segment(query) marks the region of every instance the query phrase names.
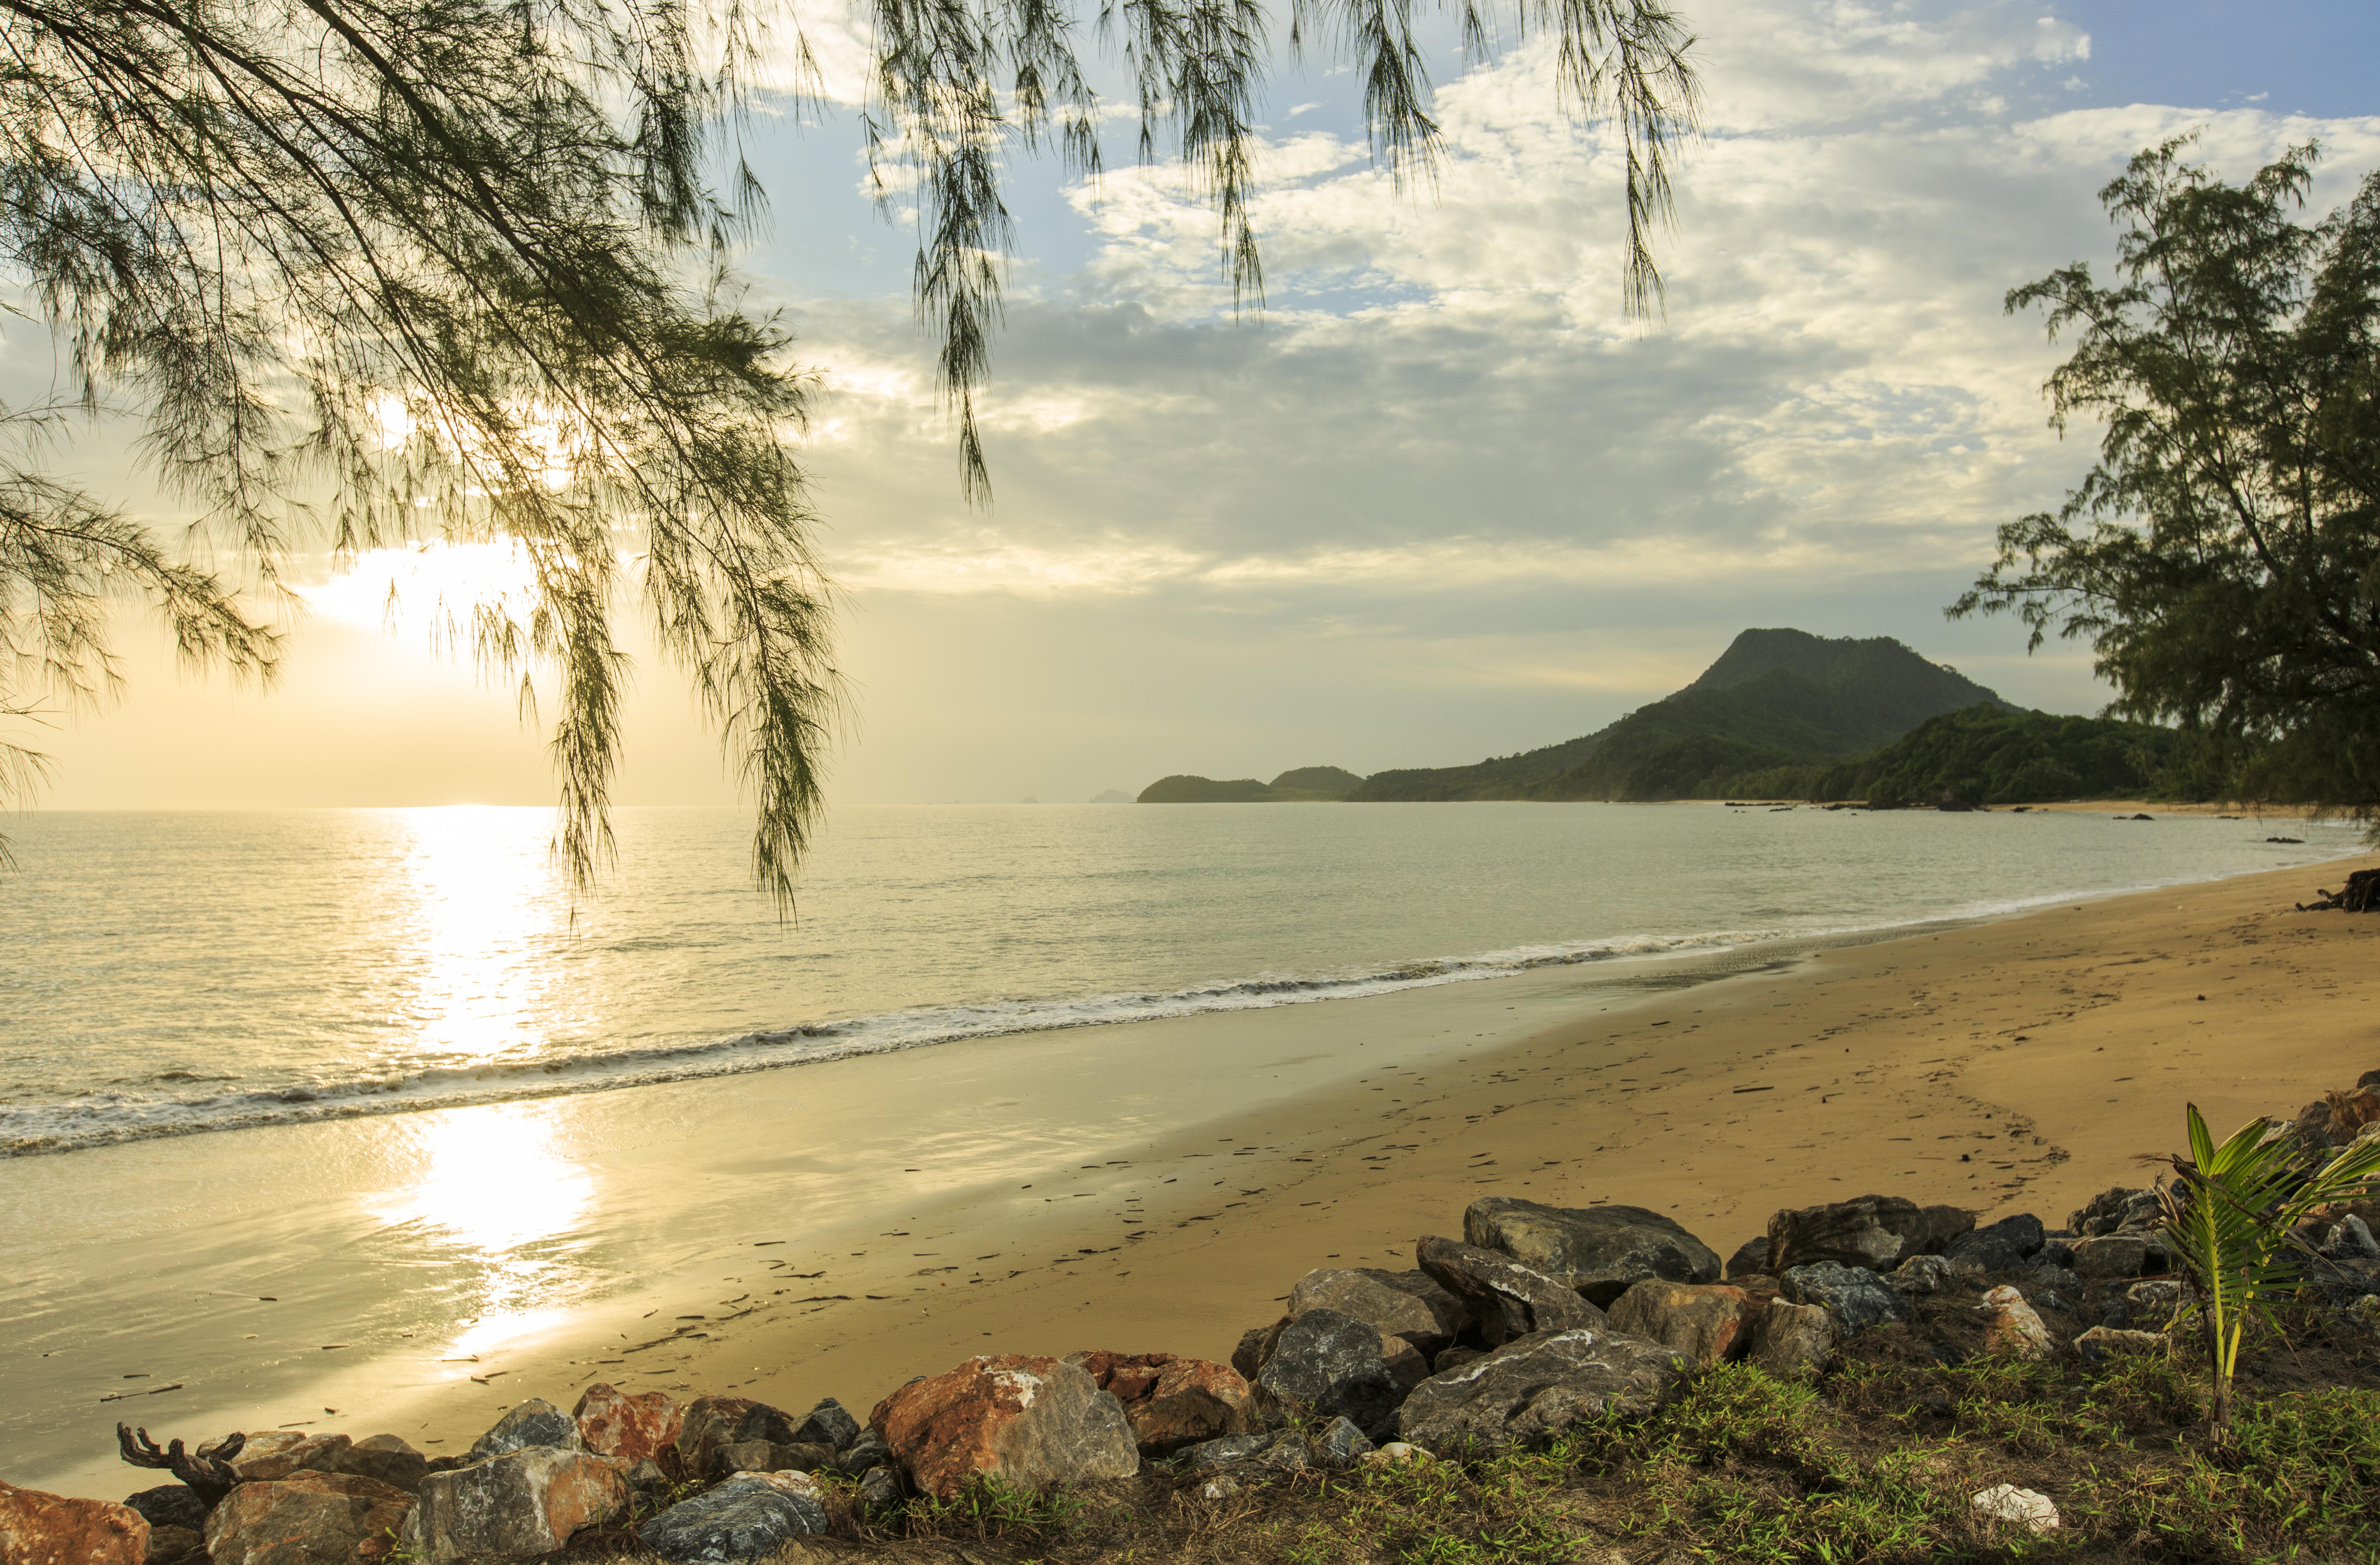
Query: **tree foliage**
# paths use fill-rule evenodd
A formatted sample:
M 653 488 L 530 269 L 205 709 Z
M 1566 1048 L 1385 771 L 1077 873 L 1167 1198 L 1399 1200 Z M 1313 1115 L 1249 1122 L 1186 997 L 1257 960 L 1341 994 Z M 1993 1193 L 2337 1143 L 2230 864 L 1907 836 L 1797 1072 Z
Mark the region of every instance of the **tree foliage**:
M 795 444 L 808 394 L 784 325 L 738 308 L 731 265 L 761 213 L 762 194 L 740 156 L 755 83 L 779 63 L 811 59 L 797 18 L 766 0 L 0 0 L 0 256 L 68 352 L 72 407 L 138 412 L 148 455 L 197 516 L 198 548 L 185 560 L 139 521 L 45 469 L 33 439 L 0 472 L 0 715 L 25 716 L 103 697 L 120 677 L 104 633 L 109 603 L 128 593 L 155 607 L 186 659 L 270 679 L 283 652 L 268 605 L 298 556 L 434 541 L 509 544 L 535 576 L 527 604 L 475 607 L 468 637 L 483 663 L 519 677 L 550 669 L 560 696 L 551 745 L 564 805 L 557 847 L 582 889 L 605 857 L 625 660 L 613 616 L 633 599 L 701 695 L 758 800 L 754 869 L 784 900 L 816 813 L 825 734 L 837 701 L 828 613 Z M 986 462 L 975 419 L 1012 227 L 1001 189 L 1007 157 L 1045 149 L 1096 173 L 1101 110 L 1077 47 L 1086 18 L 1048 0 L 870 0 L 876 70 L 865 127 L 884 196 L 911 191 L 918 234 L 916 293 L 956 418 L 965 485 L 981 493 Z M 1249 204 L 1273 17 L 1256 0 L 1103 0 L 1095 22 L 1130 73 L 1142 158 L 1178 153 L 1218 209 L 1224 269 L 1242 299 L 1261 298 L 1261 265 Z M 1668 209 L 1671 153 L 1696 116 L 1689 37 L 1660 0 L 1521 0 L 1501 15 L 1460 0 L 1463 37 L 1484 55 L 1497 27 L 1550 34 L 1572 109 L 1616 124 L 1626 160 L 1627 286 L 1640 309 L 1658 297 L 1649 237 Z M 1292 0 L 1289 42 L 1325 48 L 1360 71 L 1374 151 L 1400 177 L 1430 170 L 1439 138 L 1409 0 Z M 6 746 L 0 795 L 20 794 L 38 756 Z M 21 435 L 63 408 L 0 409 Z
M 2207 735 L 2244 794 L 2338 805 L 2368 819 L 2380 803 L 2380 173 L 2367 178 L 2350 205 L 2312 224 L 2299 222 L 2317 149 L 2301 145 L 2236 188 L 2183 160 L 2187 138 L 2141 152 L 2100 197 L 2119 231 L 2115 278 L 2104 285 L 2079 261 L 2008 295 L 2009 310 L 2043 308 L 2052 338 L 2071 333 L 2075 350 L 2046 384 L 2055 426 L 2086 417 L 2104 421 L 2099 461 L 2058 513 L 2029 516 L 2001 528 L 1998 563 L 1949 613 L 2017 613 L 2037 649 L 2049 632 L 2089 640 L 2122 715 L 2173 722 Z

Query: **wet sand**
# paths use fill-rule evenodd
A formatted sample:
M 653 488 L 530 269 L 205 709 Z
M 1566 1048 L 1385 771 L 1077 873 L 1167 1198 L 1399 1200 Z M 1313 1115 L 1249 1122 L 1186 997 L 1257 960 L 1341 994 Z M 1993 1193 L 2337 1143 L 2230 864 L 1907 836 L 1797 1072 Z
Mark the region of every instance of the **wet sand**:
M 2058 1220 L 2094 1192 L 2145 1178 L 2131 1159 L 2176 1146 L 2186 1098 L 2223 1131 L 2380 1068 L 2380 921 L 2291 909 L 2369 856 L 1818 951 L 1784 944 L 1688 960 L 1610 964 L 1315 1005 L 1054 1034 L 582 1098 L 212 1136 L 21 1161 L 0 1174 L 6 1197 L 48 1236 L 14 1304 L 0 1477 L 113 1498 L 143 1482 L 110 1455 L 116 1416 L 184 1436 L 302 1423 L 455 1450 L 524 1395 L 568 1403 L 589 1379 L 688 1392 L 735 1390 L 794 1408 L 832 1393 L 861 1413 L 892 1387 L 977 1352 L 1122 1348 L 1220 1356 L 1315 1265 L 1406 1265 L 1416 1236 L 1459 1231 L 1463 1205 L 1490 1190 L 1562 1204 L 1628 1203 L 1668 1211 L 1725 1255 L 1779 1208 L 1876 1191 Z M 134 1233 L 86 1214 L 88 1191 L 136 1183 L 160 1216 Z

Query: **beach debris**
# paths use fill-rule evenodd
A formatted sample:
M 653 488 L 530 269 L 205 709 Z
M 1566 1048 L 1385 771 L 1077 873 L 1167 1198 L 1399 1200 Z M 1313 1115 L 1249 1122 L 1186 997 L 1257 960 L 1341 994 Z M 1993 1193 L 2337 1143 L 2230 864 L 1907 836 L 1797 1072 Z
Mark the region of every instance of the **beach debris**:
M 1539 1445 L 1612 1410 L 1641 1413 L 1668 1399 L 1690 1366 L 1683 1356 L 1667 1348 L 1598 1326 L 1535 1333 L 1516 1340 L 1456 1370 L 1434 1376 L 1415 1388 L 1397 1414 L 1397 1438 L 1442 1453 L 1471 1453 L 1513 1445 Z
M 2004 1284 L 1990 1289 L 1984 1297 L 1985 1351 L 1998 1355 L 2025 1359 L 2048 1357 L 2055 1352 L 2055 1343 L 2037 1312 L 2015 1286 Z
M 1536 1332 L 1602 1324 L 1602 1311 L 1560 1280 L 1520 1262 L 1505 1253 L 1435 1236 L 1419 1240 L 1415 1254 L 1421 1268 L 1470 1310 L 1485 1345 L 1492 1347 Z
M 1420 1447 L 1405 1441 L 1390 1441 L 1357 1458 L 1356 1467 L 1367 1470 L 1387 1470 L 1431 1461 L 1431 1453 Z
M 1249 1431 L 1256 1426 L 1257 1409 L 1253 1389 L 1243 1376 L 1226 1365 L 1162 1353 L 1131 1354 L 1104 1351 L 1086 1351 L 1068 1355 L 1066 1362 L 1089 1373 L 1101 1389 L 1122 1402 L 1142 1454 L 1156 1458 L 1192 1443 Z
M 1852 1336 L 1870 1328 L 1909 1320 L 1913 1313 L 1907 1300 L 1873 1270 L 1824 1260 L 1785 1269 L 1779 1279 L 1781 1294 L 1791 1303 L 1822 1308 L 1831 1316 L 1838 1337 Z
M 1743 1357 L 1750 1345 L 1750 1323 L 1761 1307 L 1744 1288 L 1723 1283 L 1684 1284 L 1651 1279 L 1634 1285 L 1612 1305 L 1608 1315 L 1610 1328 L 1676 1350 L 1706 1365 Z
M 2380 911 L 2380 867 L 2351 871 L 2339 892 L 2319 889 L 2315 902 L 2297 904 L 2297 911 L 2341 911 L 2362 913 Z
M 1647 1208 L 1610 1205 L 1583 1208 L 1558 1207 L 1512 1197 L 1490 1196 L 1473 1201 L 1464 1213 L 1463 1238 L 1471 1245 L 1501 1253 L 1573 1290 L 1597 1305 L 1606 1307 L 1634 1283 L 1650 1279 L 1697 1284 L 1718 1282 L 1724 1270 L 1719 1256 L 1673 1219 Z
M 2073 1344 L 2078 1354 L 2087 1361 L 2095 1361 L 2108 1357 L 2163 1353 L 2169 1350 L 2170 1339 L 2164 1333 L 2115 1328 L 2103 1325 L 2090 1328 L 2075 1338 Z
M 204 1537 L 210 1565 L 343 1565 L 374 1557 L 373 1544 L 382 1544 L 406 1523 L 416 1503 L 414 1496 L 366 1476 L 309 1470 L 281 1479 L 240 1484 L 207 1518 Z
M 1950 1206 L 1920 1206 L 1903 1197 L 1870 1195 L 1845 1201 L 1777 1212 L 1768 1224 L 1768 1273 L 1779 1276 L 1812 1262 L 1832 1262 L 1878 1272 L 1890 1271 L 1911 1255 L 1942 1253 L 1949 1244 L 1973 1230 L 1973 1214 Z
M 152 1535 L 151 1523 L 128 1505 L 88 1498 L 72 1498 L 0 1483 L 0 1559 L 99 1565 L 145 1565 Z
M 582 1446 L 577 1419 L 548 1401 L 532 1397 L 515 1405 L 473 1444 L 468 1454 L 475 1461 L 534 1447 L 578 1450 Z
M 1971 1504 L 1976 1513 L 1987 1519 L 2021 1525 L 2038 1535 L 2058 1529 L 2061 1523 L 2056 1506 L 2047 1497 L 2037 1492 L 2001 1483 L 1973 1495 Z
M 630 1463 L 655 1458 L 674 1446 L 683 1425 L 684 1409 L 663 1391 L 653 1391 L 629 1396 L 608 1383 L 597 1382 L 584 1389 L 572 1413 L 582 1449 Z
M 562 1549 L 578 1531 L 610 1524 L 626 1510 L 631 1492 L 622 1464 L 572 1449 L 544 1445 L 514 1450 L 424 1478 L 417 1503 L 398 1534 L 406 1547 L 427 1565 L 479 1555 L 535 1557 Z
M 1371 1435 L 1389 1429 L 1406 1388 L 1390 1369 L 1384 1348 L 1391 1342 L 1408 1354 L 1414 1351 L 1400 1339 L 1387 1338 L 1366 1322 L 1330 1309 L 1315 1309 L 1291 1320 L 1276 1338 L 1253 1382 L 1258 1405 L 1269 1411 L 1346 1417 Z
M 1796 1304 L 1782 1298 L 1770 1299 L 1753 1321 L 1747 1359 L 1772 1377 L 1786 1380 L 1821 1370 L 1833 1355 L 1836 1332 L 1833 1316 L 1821 1305 Z
M 121 1459 L 135 1467 L 169 1471 L 196 1495 L 202 1505 L 212 1510 L 242 1478 L 230 1465 L 245 1450 L 246 1437 L 237 1432 L 200 1447 L 194 1452 L 186 1450 L 184 1441 L 176 1438 L 162 1450 L 148 1437 L 145 1427 L 136 1430 L 120 1422 L 116 1427 Z
M 1398 1336 L 1427 1360 L 1451 1344 L 1472 1322 L 1471 1311 L 1454 1295 L 1423 1270 L 1318 1268 L 1307 1273 L 1293 1286 L 1287 1299 L 1287 1314 L 1293 1317 L 1316 1308 L 1329 1308 L 1367 1322 L 1385 1336 Z
M 1041 1490 L 1054 1484 L 1129 1477 L 1140 1470 L 1137 1445 L 1122 1404 L 1102 1391 L 1087 1371 L 1054 1358 L 1032 1355 L 992 1355 L 971 1358 L 945 1374 L 907 1383 L 875 1406 L 868 1421 L 921 1491 L 948 1498 L 976 1474 L 990 1474 L 1020 1486 Z

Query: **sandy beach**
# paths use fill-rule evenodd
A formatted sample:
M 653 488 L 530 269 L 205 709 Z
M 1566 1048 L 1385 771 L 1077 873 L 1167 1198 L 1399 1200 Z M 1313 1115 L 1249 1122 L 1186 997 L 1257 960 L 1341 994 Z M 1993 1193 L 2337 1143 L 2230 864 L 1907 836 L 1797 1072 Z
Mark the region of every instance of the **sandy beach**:
M 1096 1052 L 1067 1031 L 633 1091 L 106 1148 L 6 1171 L 18 1213 L 50 1237 L 29 1279 L 9 1400 L 49 1412 L 5 1429 L 10 1481 L 111 1498 L 137 1486 L 111 1454 L 116 1417 L 186 1436 L 289 1425 L 397 1434 L 452 1450 L 525 1395 L 568 1403 L 586 1382 L 747 1394 L 795 1408 L 831 1393 L 861 1413 L 900 1382 L 976 1353 L 1116 1348 L 1223 1357 L 1306 1269 L 1324 1264 L 1405 1266 L 1417 1235 L 1459 1231 L 1463 1205 L 1490 1189 L 1558 1204 L 1625 1203 L 1668 1211 L 1723 1254 L 1760 1231 L 1772 1210 L 1876 1191 L 2058 1220 L 2176 1142 L 2186 1098 L 2221 1129 L 2296 1106 L 2380 1064 L 2380 922 L 2292 909 L 2369 856 L 1820 949 L 1806 942 L 1099 1029 Z M 105 1231 L 78 1192 L 140 1182 L 162 1215 L 148 1232 Z M 144 1246 L 204 1251 L 162 1292 L 136 1263 Z M 480 1256 L 464 1282 L 436 1286 L 431 1234 Z M 43 1290 L 79 1289 L 73 1320 L 42 1312 Z M 418 1290 L 385 1286 L 411 1248 L 424 1270 Z M 93 1286 L 109 1251 L 125 1257 L 113 1284 Z

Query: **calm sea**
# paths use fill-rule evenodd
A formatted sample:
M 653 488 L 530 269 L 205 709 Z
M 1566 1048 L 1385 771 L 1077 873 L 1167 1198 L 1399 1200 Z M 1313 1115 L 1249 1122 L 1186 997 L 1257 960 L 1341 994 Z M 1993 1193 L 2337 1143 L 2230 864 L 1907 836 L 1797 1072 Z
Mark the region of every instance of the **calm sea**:
M 0 1154 L 46 1152 L 225 1127 L 602 1089 L 1021 1031 L 1330 1000 L 1581 963 L 1988 914 L 2050 901 L 2308 863 L 2356 849 L 2344 829 L 2208 819 L 1738 810 L 1714 806 L 935 807 L 837 811 L 804 879 L 797 921 L 783 925 L 747 880 L 744 818 L 731 810 L 628 809 L 618 817 L 620 860 L 598 902 L 576 908 L 550 857 L 548 811 L 482 807 L 249 813 L 42 813 L 7 823 L 21 870 L 0 882 Z

